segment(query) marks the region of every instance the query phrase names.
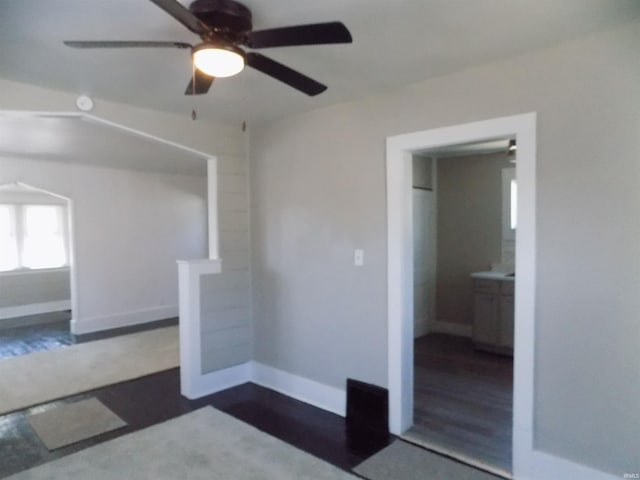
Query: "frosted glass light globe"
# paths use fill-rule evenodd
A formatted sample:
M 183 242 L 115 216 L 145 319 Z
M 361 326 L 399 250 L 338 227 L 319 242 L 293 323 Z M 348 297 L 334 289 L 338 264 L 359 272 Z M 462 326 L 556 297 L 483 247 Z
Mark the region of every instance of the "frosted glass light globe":
M 244 56 L 241 50 L 230 47 L 222 47 L 204 44 L 195 48 L 193 54 L 193 60 L 196 67 L 206 74 L 215 77 L 227 77 L 235 75 L 242 71 L 244 67 Z

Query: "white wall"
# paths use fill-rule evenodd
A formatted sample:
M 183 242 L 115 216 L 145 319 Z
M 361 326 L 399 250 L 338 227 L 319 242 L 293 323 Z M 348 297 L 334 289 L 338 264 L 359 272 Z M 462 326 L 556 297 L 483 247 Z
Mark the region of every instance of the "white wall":
M 254 273 L 254 357 L 259 362 L 343 389 L 346 376 L 386 386 L 387 380 L 385 137 L 397 134 L 534 111 L 538 112 L 537 259 L 536 342 L 534 410 L 536 448 L 617 475 L 639 471 L 640 411 L 637 407 L 640 379 L 639 323 L 640 249 L 640 189 L 640 87 L 640 24 L 636 22 L 620 29 L 418 84 L 394 93 L 343 104 L 254 128 L 251 147 L 252 239 Z M 365 249 L 365 267 L 353 267 L 353 248 Z
M 71 229 L 75 255 L 73 263 L 77 297 L 73 312 L 74 332 L 80 333 L 169 317 L 177 315 L 177 271 L 175 261 L 179 258 L 203 258 L 206 254 L 206 178 L 94 167 L 43 161 L 14 160 L 0 157 L 0 184 L 19 181 L 65 196 L 71 200 L 72 218 Z
M 52 269 L 0 272 L 0 319 L 5 319 L 42 313 L 66 310 L 70 308 L 70 272 L 68 267 Z M 0 203 L 21 204 L 39 204 L 66 205 L 66 200 L 50 195 L 10 185 L 12 191 L 8 191 L 0 183 Z M 1 322 L 7 325 L 19 325 L 19 322 Z
M 173 175 L 48 162 L 6 158 L 0 158 L 0 184 L 17 180 L 72 198 L 74 216 L 75 264 L 78 304 L 74 314 L 79 332 L 97 330 L 135 321 L 150 320 L 177 314 L 177 274 L 176 259 L 201 258 L 206 256 L 206 178 L 186 175 Z M 246 138 L 240 127 L 215 122 L 207 110 L 198 111 L 198 121 L 192 121 L 190 111 L 178 116 L 96 99 L 92 115 L 217 156 L 220 185 L 241 185 L 246 182 Z M 27 85 L 0 79 L 0 110 L 74 111 L 76 95 Z M 220 193 L 218 200 L 220 211 L 226 213 L 242 211 L 247 219 L 247 187 L 239 192 Z M 221 251 L 248 265 L 248 234 L 246 229 L 233 246 L 228 236 L 221 235 Z M 243 307 L 249 303 L 250 286 L 248 281 L 243 287 Z M 112 144 L 113 152 L 120 156 L 127 154 Z

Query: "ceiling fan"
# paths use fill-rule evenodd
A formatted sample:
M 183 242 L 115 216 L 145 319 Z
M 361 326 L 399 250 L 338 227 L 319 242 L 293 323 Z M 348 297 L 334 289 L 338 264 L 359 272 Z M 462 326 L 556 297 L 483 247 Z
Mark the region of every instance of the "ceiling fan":
M 75 48 L 170 48 L 190 49 L 195 67 L 193 76 L 185 92 L 186 96 L 207 93 L 215 77 L 231 76 L 240 72 L 245 64 L 294 88 L 311 96 L 321 93 L 326 90 L 326 86 L 260 53 L 244 51 L 241 46 L 256 49 L 275 47 L 341 43 L 352 43 L 351 32 L 340 22 L 332 22 L 302 25 L 253 31 L 251 10 L 235 0 L 196 0 L 191 3 L 188 9 L 176 0 L 150 0 L 181 23 L 188 29 L 201 37 L 202 42 L 194 46 L 188 43 L 168 41 L 64 41 L 65 45 Z

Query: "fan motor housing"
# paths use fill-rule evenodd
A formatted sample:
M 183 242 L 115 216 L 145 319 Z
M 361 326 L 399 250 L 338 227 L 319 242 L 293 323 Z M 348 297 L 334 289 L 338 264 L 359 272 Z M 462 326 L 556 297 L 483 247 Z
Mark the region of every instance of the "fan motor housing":
M 195 0 L 190 4 L 189 9 L 195 16 L 215 31 L 222 33 L 229 33 L 235 35 L 246 34 L 252 30 L 252 15 L 250 10 L 242 4 L 233 0 Z

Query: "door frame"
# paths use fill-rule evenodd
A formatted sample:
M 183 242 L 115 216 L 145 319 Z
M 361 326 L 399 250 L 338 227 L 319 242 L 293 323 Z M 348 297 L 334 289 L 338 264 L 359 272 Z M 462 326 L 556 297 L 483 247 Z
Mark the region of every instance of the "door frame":
M 421 131 L 388 137 L 386 142 L 388 283 L 387 295 L 388 315 L 388 357 L 389 427 L 392 434 L 400 435 L 413 424 L 413 335 L 412 194 L 412 155 L 430 148 L 509 137 L 516 139 L 518 148 L 516 175 L 518 183 L 518 227 L 516 233 L 516 261 L 517 279 L 515 290 L 514 377 L 513 400 L 513 473 L 526 472 L 533 452 L 533 418 L 536 252 L 536 112 L 517 115 Z
M 434 300 L 435 298 L 435 275 L 437 271 L 437 260 L 436 256 L 437 248 L 437 225 L 436 212 L 437 204 L 435 188 L 429 189 L 414 186 L 412 190 L 412 206 L 416 206 L 416 200 L 422 198 L 428 206 L 427 209 L 431 211 L 433 216 L 430 219 L 428 215 L 424 216 L 430 220 L 422 231 L 428 245 L 429 252 L 426 252 L 426 258 L 421 259 L 421 263 L 426 270 L 428 275 L 434 275 L 434 281 L 424 293 L 424 297 L 427 301 L 427 310 L 425 313 L 425 318 L 418 319 L 424 323 L 421 326 L 421 332 L 416 335 L 424 335 L 432 328 L 435 318 Z M 414 228 L 412 233 L 415 233 L 416 219 L 412 219 L 412 224 Z M 416 266 L 414 257 L 414 261 L 413 272 L 415 281 Z M 416 304 L 415 292 L 414 294 L 414 309 Z M 414 207 L 412 214 L 417 213 Z M 415 237 L 414 239 L 414 255 L 415 253 Z M 414 314 L 414 329 L 416 324 Z M 417 334 L 414 330 L 414 336 Z

